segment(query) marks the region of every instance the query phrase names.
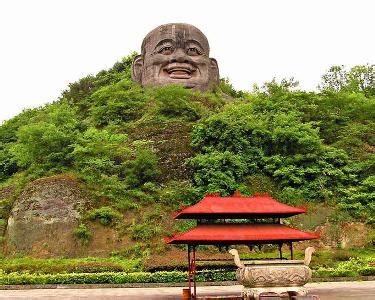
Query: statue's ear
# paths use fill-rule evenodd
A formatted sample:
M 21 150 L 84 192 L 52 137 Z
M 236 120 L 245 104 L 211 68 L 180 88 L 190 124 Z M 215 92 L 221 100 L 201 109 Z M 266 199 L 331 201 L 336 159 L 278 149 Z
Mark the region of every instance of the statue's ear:
M 132 65 L 132 79 L 137 82 L 141 84 L 142 78 L 143 60 L 142 56 L 141 55 L 137 55 L 133 60 Z
M 219 81 L 219 71 L 218 64 L 215 58 L 210 58 L 210 70 L 211 80 L 215 82 L 217 84 Z

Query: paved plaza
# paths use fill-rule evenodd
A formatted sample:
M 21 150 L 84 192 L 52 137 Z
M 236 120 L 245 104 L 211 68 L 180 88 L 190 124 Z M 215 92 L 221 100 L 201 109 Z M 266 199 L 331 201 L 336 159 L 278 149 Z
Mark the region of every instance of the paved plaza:
M 83 289 L 63 288 L 53 289 L 35 289 L 13 290 L 0 290 L 0 299 L 19 299 L 28 300 L 67 299 L 71 300 L 80 299 L 91 299 L 95 300 L 104 299 L 127 299 L 131 300 L 142 299 L 181 299 L 182 287 L 137 288 L 95 288 Z M 309 289 L 311 294 L 319 295 L 321 300 L 337 300 L 341 299 L 346 300 L 352 299 L 371 300 L 375 300 L 375 281 L 364 281 L 360 282 L 334 282 L 310 283 L 306 285 Z M 198 296 L 211 295 L 239 295 L 241 290 L 241 285 L 236 285 L 232 286 L 210 286 L 198 287 Z

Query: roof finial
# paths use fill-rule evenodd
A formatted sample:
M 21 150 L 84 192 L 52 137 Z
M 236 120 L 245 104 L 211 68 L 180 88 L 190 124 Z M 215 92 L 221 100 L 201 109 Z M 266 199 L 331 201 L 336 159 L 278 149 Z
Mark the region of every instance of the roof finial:
M 234 197 L 242 197 L 241 192 L 239 190 L 235 190 L 237 191 L 234 191 L 233 196 Z

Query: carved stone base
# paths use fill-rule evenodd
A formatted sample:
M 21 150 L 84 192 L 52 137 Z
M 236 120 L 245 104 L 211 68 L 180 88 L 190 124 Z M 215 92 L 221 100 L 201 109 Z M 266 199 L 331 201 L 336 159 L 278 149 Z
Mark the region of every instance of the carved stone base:
M 261 294 L 264 293 L 272 293 L 277 294 L 288 293 L 290 296 L 295 295 L 306 296 L 308 290 L 304 287 L 276 287 L 252 288 L 248 288 L 244 287 L 243 294 L 242 292 L 243 299 L 250 300 L 258 300 Z
M 245 267 L 237 269 L 236 275 L 236 279 L 246 287 L 251 288 L 275 287 L 298 286 L 302 286 L 307 283 L 311 276 L 311 271 L 309 267 L 303 264 L 293 264 L 280 262 L 278 265 L 277 262 L 264 262 L 264 263 L 253 265 L 246 265 Z

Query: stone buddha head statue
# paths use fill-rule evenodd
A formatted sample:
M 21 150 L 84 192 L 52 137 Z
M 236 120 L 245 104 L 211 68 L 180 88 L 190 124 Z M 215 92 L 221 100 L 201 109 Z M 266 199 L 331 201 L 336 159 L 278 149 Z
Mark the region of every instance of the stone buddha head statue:
M 132 79 L 144 86 L 161 86 L 171 84 L 179 84 L 185 87 L 200 90 L 208 90 L 213 88 L 219 83 L 219 73 L 217 61 L 209 56 L 209 44 L 205 35 L 197 28 L 188 24 L 172 23 L 159 26 L 147 34 L 143 41 L 141 48 L 141 55 L 136 56 L 132 65 Z

